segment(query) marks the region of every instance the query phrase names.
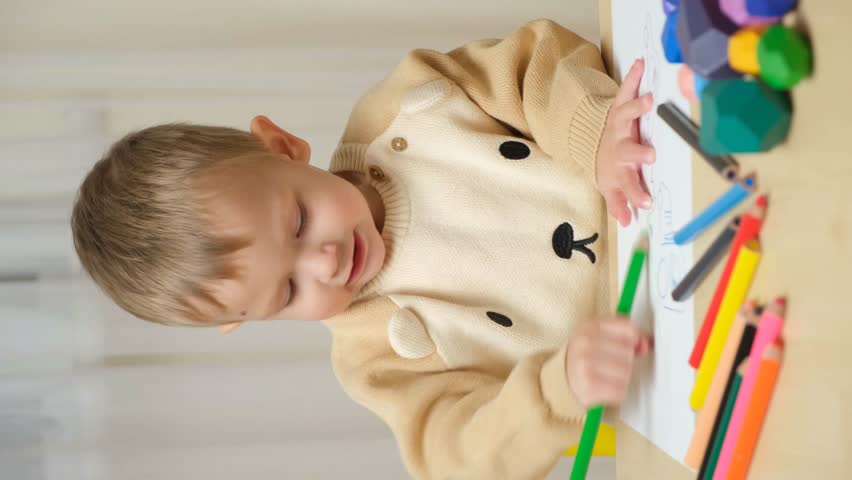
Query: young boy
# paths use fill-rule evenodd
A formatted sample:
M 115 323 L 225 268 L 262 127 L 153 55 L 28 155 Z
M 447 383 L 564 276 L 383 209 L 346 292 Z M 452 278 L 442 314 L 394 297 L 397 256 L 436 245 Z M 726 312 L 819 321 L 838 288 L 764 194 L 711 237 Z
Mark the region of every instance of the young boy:
M 627 321 L 599 316 L 609 310 L 604 199 L 610 211 L 623 225 L 631 221 L 627 202 L 646 208 L 651 202 L 638 174 L 640 164 L 654 162 L 654 151 L 638 142 L 637 118 L 652 107 L 651 96 L 636 97 L 643 68 L 637 61 L 619 90 L 606 74 L 597 48 L 551 21 L 528 23 L 506 39 L 475 42 L 451 52 L 415 51 L 356 104 L 328 172 L 309 166 L 310 145 L 261 116 L 252 119 L 250 133 L 218 127 L 163 125 L 133 133 L 116 143 L 85 179 L 72 214 L 75 245 L 85 269 L 118 304 L 139 318 L 170 325 L 217 326 L 266 319 L 323 319 L 332 332 L 334 370 L 348 394 L 382 418 L 396 435 L 406 466 L 416 479 L 523 479 L 544 477 L 568 446 L 577 442 L 587 406 L 623 400 L 635 355 L 647 352 L 649 341 Z

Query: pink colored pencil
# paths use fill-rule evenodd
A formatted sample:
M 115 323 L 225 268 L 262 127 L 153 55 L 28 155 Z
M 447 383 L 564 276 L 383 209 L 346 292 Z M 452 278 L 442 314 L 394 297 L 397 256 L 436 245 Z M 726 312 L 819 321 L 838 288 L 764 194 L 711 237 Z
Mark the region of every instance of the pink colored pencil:
M 713 478 L 713 480 L 726 480 L 735 448 L 754 386 L 756 377 L 764 351 L 776 341 L 780 335 L 786 308 L 786 302 L 783 297 L 778 297 L 772 305 L 768 306 L 761 317 L 749 357 L 747 370 L 740 388 Z

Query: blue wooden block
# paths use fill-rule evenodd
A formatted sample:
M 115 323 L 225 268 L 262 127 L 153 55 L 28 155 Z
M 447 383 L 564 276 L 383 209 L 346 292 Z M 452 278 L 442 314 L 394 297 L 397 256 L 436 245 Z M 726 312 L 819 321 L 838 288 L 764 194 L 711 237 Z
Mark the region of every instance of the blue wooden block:
M 772 17 L 781 17 L 793 9 L 799 1 L 797 0 L 746 0 L 746 9 L 748 13 L 755 16 Z
M 683 63 L 683 58 L 678 39 L 676 27 L 678 22 L 679 10 L 675 10 L 672 14 L 668 16 L 663 28 L 663 31 L 661 37 L 662 47 L 667 61 L 671 63 Z
M 701 94 L 708 83 L 708 80 L 698 75 L 693 72 L 694 82 L 695 94 L 697 98 L 701 99 Z

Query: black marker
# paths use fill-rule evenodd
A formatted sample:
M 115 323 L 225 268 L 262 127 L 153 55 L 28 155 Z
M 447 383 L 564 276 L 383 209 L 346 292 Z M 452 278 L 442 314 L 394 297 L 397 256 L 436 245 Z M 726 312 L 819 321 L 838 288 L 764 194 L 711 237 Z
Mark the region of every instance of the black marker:
M 711 167 L 715 170 L 725 179 L 729 181 L 734 181 L 737 177 L 739 173 L 739 165 L 735 159 L 729 155 L 713 156 L 700 147 L 698 127 L 692 121 L 692 120 L 681 111 L 671 102 L 667 102 L 660 105 L 657 110 L 658 115 L 689 145 L 704 158 Z
M 756 309 L 751 312 L 747 312 L 746 317 L 746 323 L 728 376 L 725 388 L 713 426 L 698 474 L 697 479 L 702 479 L 706 477 L 714 442 L 714 438 L 720 433 L 721 422 L 725 403 L 731 393 L 731 389 L 738 366 L 748 357 L 756 334 L 758 319 Z
M 736 233 L 740 221 L 740 217 L 735 217 L 719 235 L 701 257 L 679 283 L 672 292 L 672 298 L 676 301 L 680 302 L 688 299 L 726 252 L 731 244 Z

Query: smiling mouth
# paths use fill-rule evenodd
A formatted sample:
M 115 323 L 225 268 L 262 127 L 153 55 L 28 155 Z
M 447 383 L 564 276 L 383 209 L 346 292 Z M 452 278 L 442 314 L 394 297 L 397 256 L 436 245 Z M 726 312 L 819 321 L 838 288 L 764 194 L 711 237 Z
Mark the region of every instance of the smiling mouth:
M 346 285 L 351 286 L 360 276 L 364 268 L 366 251 L 364 241 L 357 232 L 353 233 L 354 240 L 353 255 L 352 268 L 348 279 Z

